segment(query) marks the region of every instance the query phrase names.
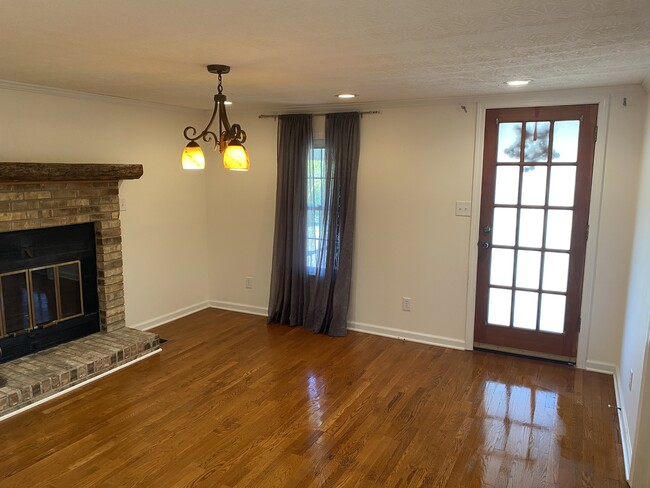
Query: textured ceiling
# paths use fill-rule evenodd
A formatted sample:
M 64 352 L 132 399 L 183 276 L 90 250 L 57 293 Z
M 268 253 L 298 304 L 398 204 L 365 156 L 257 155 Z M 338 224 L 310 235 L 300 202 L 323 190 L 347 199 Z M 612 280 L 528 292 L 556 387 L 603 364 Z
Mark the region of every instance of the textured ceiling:
M 267 0 L 243 0 L 239 3 L 216 0 L 62 0 L 1 0 L 0 5 L 0 80 L 59 88 L 206 109 L 216 88 L 216 77 L 205 70 L 207 63 L 231 64 L 232 72 L 224 77 L 224 92 L 239 106 L 278 108 L 341 104 L 333 95 L 343 92 L 357 93 L 361 103 L 503 93 L 513 90 L 502 83 L 510 79 L 534 79 L 524 91 L 640 83 L 650 76 L 650 0 L 286 0 L 280 3 Z

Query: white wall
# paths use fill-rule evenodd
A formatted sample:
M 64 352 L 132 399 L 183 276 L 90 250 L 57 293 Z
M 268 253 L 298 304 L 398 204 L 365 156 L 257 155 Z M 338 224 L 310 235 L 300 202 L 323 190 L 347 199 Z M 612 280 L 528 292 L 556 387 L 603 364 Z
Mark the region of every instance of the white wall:
M 382 333 L 382 328 L 401 329 L 398 335 L 460 347 L 464 347 L 470 218 L 455 216 L 455 200 L 471 200 L 476 113 L 474 104 L 468 104 L 468 114 L 454 103 L 431 107 L 382 110 L 382 114 L 363 117 L 361 124 L 361 154 L 359 170 L 357 220 L 350 320 L 355 328 Z M 412 312 L 401 311 L 401 297 L 412 297 Z
M 180 167 L 180 155 L 185 143 L 181 133 L 185 126 L 203 119 L 203 113 L 101 97 L 53 91 L 7 89 L 0 86 L 0 161 L 115 163 L 138 163 L 144 165 L 144 175 L 140 180 L 124 181 L 120 187 L 120 196 L 126 199 L 128 210 L 122 213 L 123 251 L 127 326 L 150 325 L 169 319 L 184 309 L 207 301 L 208 285 L 205 267 L 207 260 L 207 190 L 205 177 L 200 174 L 185 172 Z
M 433 108 L 384 110 L 382 114 L 364 116 L 361 123 L 362 146 L 359 173 L 357 227 L 352 299 L 349 319 L 357 327 L 365 326 L 397 328 L 410 333 L 441 336 L 441 340 L 462 348 L 464 336 L 465 304 L 469 218 L 454 216 L 454 200 L 470 200 L 471 193 L 474 129 L 476 117 L 472 106 L 467 114 L 456 104 Z M 230 117 L 247 130 L 251 170 L 248 174 L 233 174 L 219 169 L 210 171 L 209 221 L 212 264 L 210 282 L 215 305 L 265 314 L 268 304 L 273 239 L 276 173 L 276 122 L 272 119 L 260 119 L 254 114 L 235 114 Z M 401 311 L 401 296 L 411 297 L 413 311 L 408 314 Z M 254 276 L 254 290 L 245 289 L 244 276 Z
M 632 245 L 634 235 L 638 185 L 644 134 L 647 95 L 640 89 L 614 93 L 610 99 L 608 129 L 606 134 L 601 130 L 598 141 L 606 144 L 606 149 L 599 231 L 597 238 L 597 252 L 591 320 L 591 328 L 588 347 L 588 360 L 595 364 L 615 365 L 619 362 L 621 341 L 628 291 L 628 283 Z M 627 98 L 627 106 L 623 105 L 623 98 Z
M 627 312 L 625 316 L 618 381 L 622 395 L 622 413 L 625 417 L 629 434 L 629 442 L 633 449 L 632 462 L 632 486 L 648 486 L 649 476 L 647 455 L 650 451 L 650 419 L 648 415 L 650 407 L 650 347 L 649 341 L 650 315 L 650 105 L 646 108 L 642 106 L 638 107 L 646 116 L 641 175 L 639 179 L 639 188 L 634 237 L 627 297 Z M 629 385 L 630 370 L 635 372 L 630 390 Z
M 470 218 L 454 216 L 455 200 L 471 200 L 476 122 L 476 104 L 466 103 L 468 114 L 455 102 L 419 107 L 392 108 L 362 118 L 355 259 L 349 319 L 353 328 L 456 347 L 465 346 L 468 284 L 470 237 Z M 245 176 L 211 172 L 209 225 L 212 251 L 211 294 L 214 305 L 264 314 L 268 303 L 274 216 L 275 181 L 276 121 L 242 113 L 232 117 L 248 131 L 252 170 Z M 600 231 L 589 242 L 595 256 L 592 314 L 589 337 L 580 337 L 588 343 L 587 363 L 613 371 L 619 361 L 633 235 L 637 185 L 643 137 L 646 96 L 640 87 L 628 87 L 612 91 L 608 128 L 600 127 L 599 144 L 605 156 L 600 208 Z M 401 312 L 402 296 L 412 297 L 412 313 Z M 254 290 L 245 289 L 244 276 L 254 276 Z M 601 90 L 591 97 L 596 100 L 607 99 L 611 91 Z M 622 107 L 623 95 L 628 98 L 628 107 Z M 546 93 L 543 98 L 552 101 L 554 94 Z M 567 103 L 566 93 L 562 93 L 562 103 Z
M 229 119 L 242 125 L 248 136 L 246 147 L 251 159 L 251 170 L 247 173 L 228 171 L 223 168 L 219 152 L 206 153 L 207 178 L 209 187 L 208 206 L 208 222 L 210 266 L 206 270 L 209 274 L 211 304 L 221 308 L 228 308 L 266 315 L 270 283 L 274 222 L 276 175 L 276 123 L 271 119 L 260 119 L 255 115 L 243 116 L 234 111 L 229 111 Z M 253 277 L 253 289 L 245 289 L 245 277 Z
M 152 325 L 206 304 L 264 314 L 268 303 L 274 221 L 276 162 L 276 121 L 258 118 L 256 113 L 231 113 L 231 117 L 248 131 L 252 170 L 248 173 L 227 172 L 220 167 L 219 154 L 207 151 L 207 172 L 183 172 L 177 159 L 184 144 L 182 128 L 191 123 L 204 124 L 204 113 L 99 97 L 0 89 L 0 160 L 141 163 L 145 169 L 144 178 L 121 184 L 121 196 L 127 200 L 128 209 L 122 216 L 127 315 L 129 325 Z M 477 104 L 466 103 L 468 114 L 453 102 L 417 107 L 390 108 L 362 119 L 362 148 L 359 175 L 357 226 L 350 320 L 354 328 L 458 347 L 464 345 L 468 287 L 470 218 L 454 216 L 454 201 L 471 199 Z M 608 131 L 601 130 L 599 144 L 607 144 L 600 216 L 600 233 L 591 245 L 597 245 L 593 310 L 587 360 L 608 365 L 618 365 L 626 304 L 638 176 L 647 98 L 639 87 L 630 87 L 612 97 Z M 412 313 L 401 312 L 402 296 L 412 297 Z M 253 277 L 253 289 L 244 288 L 245 276 Z M 623 94 L 628 97 L 628 107 L 621 104 Z

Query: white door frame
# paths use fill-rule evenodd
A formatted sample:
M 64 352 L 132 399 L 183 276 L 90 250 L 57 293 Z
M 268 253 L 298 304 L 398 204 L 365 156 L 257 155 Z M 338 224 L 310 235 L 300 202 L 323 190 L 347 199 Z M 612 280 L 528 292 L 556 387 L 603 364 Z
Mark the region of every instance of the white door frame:
M 597 254 L 597 248 L 605 164 L 605 157 L 610 95 L 600 90 L 593 93 L 542 93 L 517 96 L 511 95 L 506 98 L 477 103 L 477 113 L 472 189 L 472 200 L 468 275 L 465 349 L 473 350 L 477 265 L 478 255 L 479 225 L 482 179 L 484 138 L 486 110 L 496 108 L 509 108 L 543 106 L 598 104 L 598 138 L 595 147 L 589 217 L 590 234 L 587 246 L 581 308 L 581 329 L 579 334 L 576 366 L 585 369 L 587 360 Z

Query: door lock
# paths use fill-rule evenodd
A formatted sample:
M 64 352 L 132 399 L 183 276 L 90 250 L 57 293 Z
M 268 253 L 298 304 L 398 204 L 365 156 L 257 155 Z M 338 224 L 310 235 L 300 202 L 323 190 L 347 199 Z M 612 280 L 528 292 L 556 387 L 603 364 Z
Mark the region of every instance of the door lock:
M 487 226 L 484 226 L 482 230 L 483 230 L 484 233 L 488 234 L 490 233 L 492 229 L 490 225 L 485 225 Z
M 482 242 L 481 246 L 485 249 L 489 249 L 490 247 L 490 243 L 486 241 Z

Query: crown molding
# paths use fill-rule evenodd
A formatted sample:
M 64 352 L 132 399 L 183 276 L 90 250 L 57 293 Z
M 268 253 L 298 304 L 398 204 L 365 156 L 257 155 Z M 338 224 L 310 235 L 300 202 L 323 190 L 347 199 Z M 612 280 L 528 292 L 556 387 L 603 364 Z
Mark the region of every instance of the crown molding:
M 0 80 L 0 89 L 62 97 L 83 100 L 89 100 L 107 103 L 113 103 L 177 111 L 204 111 L 199 109 L 156 102 L 147 101 L 115 96 L 80 91 L 39 85 L 30 84 L 6 80 Z
M 507 98 L 511 100 L 533 100 L 548 101 L 549 95 L 567 99 L 574 98 L 597 97 L 606 94 L 628 94 L 632 91 L 646 94 L 650 93 L 650 78 L 646 78 L 642 84 L 622 85 L 538 91 L 515 89 L 492 94 L 412 99 L 383 100 L 304 105 L 279 105 L 264 103 L 258 104 L 252 103 L 229 107 L 229 111 L 240 113 L 255 113 L 267 115 L 275 115 L 295 113 L 369 111 L 386 109 L 424 107 L 444 105 L 465 105 L 481 103 L 497 102 Z M 12 90 L 78 99 L 90 100 L 139 106 L 177 111 L 196 112 L 209 112 L 208 108 L 203 109 L 120 97 L 4 80 L 0 80 L 0 89 Z
M 427 107 L 446 105 L 466 106 L 481 103 L 485 104 L 496 103 L 502 103 L 504 99 L 515 101 L 520 100 L 529 104 L 537 100 L 542 104 L 548 103 L 550 98 L 556 98 L 559 102 L 570 101 L 577 104 L 579 100 L 601 100 L 604 96 L 617 95 L 626 95 L 649 92 L 640 83 L 631 85 L 616 85 L 596 87 L 555 90 L 540 90 L 536 91 L 515 89 L 494 94 L 414 99 L 400 99 L 383 101 L 353 102 L 312 105 L 293 105 L 277 106 L 261 105 L 256 108 L 251 106 L 229 109 L 233 112 L 248 114 L 254 112 L 265 115 L 274 116 L 295 113 L 309 113 L 363 111 L 406 108 Z

